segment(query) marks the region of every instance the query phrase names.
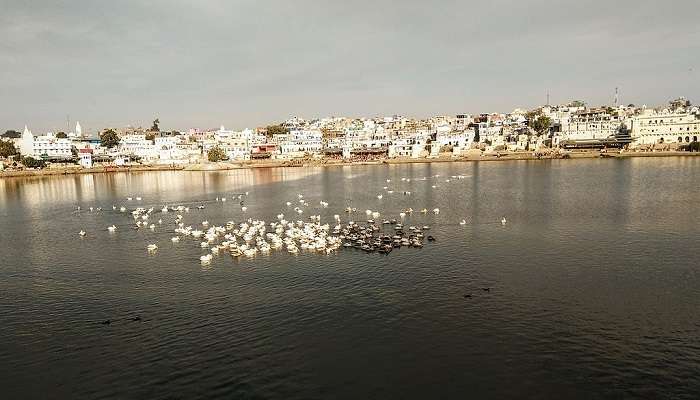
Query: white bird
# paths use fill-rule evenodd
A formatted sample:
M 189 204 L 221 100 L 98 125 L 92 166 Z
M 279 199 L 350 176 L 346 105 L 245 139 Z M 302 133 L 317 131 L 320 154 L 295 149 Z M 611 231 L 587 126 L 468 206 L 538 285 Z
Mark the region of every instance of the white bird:
M 136 197 L 137 202 L 138 201 L 141 201 L 143 199 L 140 197 Z
M 244 205 L 241 209 L 242 212 L 246 212 L 247 211 L 247 207 L 245 206 Z
M 466 223 L 466 222 L 464 219 L 460 221 L 460 225 L 465 225 Z
M 157 248 L 158 248 L 156 244 L 150 244 L 147 246 L 147 250 L 152 252 L 153 251 L 157 250 Z
M 110 226 L 106 229 L 110 232 L 115 232 L 116 230 L 116 226 L 114 225 Z
M 171 240 L 174 244 L 175 243 L 179 242 L 180 238 L 178 237 L 172 237 Z
M 81 237 L 86 235 L 86 232 L 82 230 L 79 232 L 79 234 Z
M 503 225 L 506 225 L 507 221 L 505 217 L 503 217 L 501 221 L 502 226 Z
M 380 199 L 380 201 L 383 197 L 383 195 L 379 194 L 381 195 L 377 195 L 377 199 Z
M 132 197 L 127 197 L 127 201 L 132 201 Z

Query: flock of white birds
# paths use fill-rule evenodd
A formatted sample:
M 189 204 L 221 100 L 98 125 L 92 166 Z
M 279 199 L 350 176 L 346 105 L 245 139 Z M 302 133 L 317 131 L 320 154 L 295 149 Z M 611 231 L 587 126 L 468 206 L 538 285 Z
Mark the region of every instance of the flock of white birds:
M 161 209 L 140 207 L 112 206 L 112 210 L 132 217 L 133 229 L 154 231 L 163 225 L 163 215 L 175 212 L 173 232 L 170 242 L 175 244 L 185 240 L 195 240 L 206 253 L 199 258 L 202 263 L 208 265 L 216 255 L 227 253 L 234 257 L 254 257 L 259 253 L 265 254 L 277 250 L 295 254 L 303 251 L 329 254 L 343 247 L 388 253 L 396 246 L 423 247 L 424 230 L 429 230 L 430 226 L 414 227 L 404 227 L 405 218 L 415 211 L 411 208 L 402 209 L 398 214 L 398 219 L 385 219 L 380 222 L 381 212 L 366 209 L 364 221 L 359 224 L 351 218 L 358 213 L 357 208 L 347 207 L 343 210 L 347 216 L 344 223 L 339 213 L 334 215 L 332 223 L 321 223 L 321 215 L 310 215 L 306 221 L 300 219 L 301 215 L 312 210 L 304 194 L 298 194 L 296 200 L 285 202 L 275 221 L 248 218 L 239 223 L 229 221 L 222 225 L 214 225 L 205 220 L 198 225 L 187 225 L 183 222 L 185 214 L 190 213 L 190 207 L 183 205 L 172 206 L 164 205 Z M 242 213 L 248 212 L 244 202 L 249 192 L 234 195 L 231 199 L 238 202 Z M 379 200 L 396 192 L 385 185 L 382 192 L 375 197 Z M 147 243 L 146 250 L 151 254 L 157 253 L 159 243 Z M 143 201 L 142 197 L 126 197 L 127 204 Z M 113 224 L 104 228 L 111 234 L 115 234 L 119 228 Z M 424 208 L 418 212 L 440 214 L 439 207 L 431 210 Z M 465 179 L 465 175 L 455 175 L 443 181 L 448 183 L 453 179 Z M 227 197 L 215 197 L 214 203 L 227 203 Z M 392 234 L 383 234 L 381 227 L 391 227 Z M 329 203 L 322 200 L 318 203 L 321 208 L 329 208 Z M 98 207 L 89 207 L 88 212 L 99 212 L 103 210 Z M 418 180 L 439 179 L 439 174 Z M 200 203 L 194 209 L 203 210 L 206 206 Z M 87 232 L 83 230 L 77 233 L 81 237 L 87 236 Z M 402 191 L 403 196 L 411 196 L 411 191 Z M 507 222 L 504 216 L 500 222 L 504 226 Z M 411 178 L 400 178 L 404 182 L 410 182 Z M 465 225 L 467 220 L 463 219 L 458 224 Z M 82 212 L 81 207 L 76 207 L 77 212 Z M 428 236 L 428 240 L 434 240 L 433 236 Z M 386 179 L 388 185 L 392 179 Z M 438 187 L 437 182 L 432 188 Z

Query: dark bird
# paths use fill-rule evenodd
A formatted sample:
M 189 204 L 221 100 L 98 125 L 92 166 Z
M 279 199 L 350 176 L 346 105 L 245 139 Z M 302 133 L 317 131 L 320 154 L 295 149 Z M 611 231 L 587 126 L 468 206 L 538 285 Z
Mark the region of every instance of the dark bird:
M 142 320 L 140 316 L 136 316 L 136 317 L 131 318 L 131 321 L 140 321 Z
M 106 320 L 100 323 L 103 325 L 107 325 L 111 324 L 111 320 Z
M 487 291 L 490 292 L 491 288 L 487 287 L 482 288 L 483 291 Z
M 464 294 L 464 296 L 462 297 L 466 298 L 470 298 L 473 296 L 470 294 Z

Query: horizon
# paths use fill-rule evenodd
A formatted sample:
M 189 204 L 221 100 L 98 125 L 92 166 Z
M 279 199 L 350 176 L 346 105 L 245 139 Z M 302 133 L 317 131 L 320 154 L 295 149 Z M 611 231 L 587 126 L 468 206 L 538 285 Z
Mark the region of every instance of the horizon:
M 672 8 L 661 4 L 640 4 L 627 0 L 609 4 L 595 0 L 562 6 L 542 0 L 526 2 L 496 1 L 486 5 L 445 2 L 438 6 L 412 0 L 397 6 L 389 2 L 347 4 L 216 2 L 195 5 L 179 2 L 96 4 L 85 1 L 37 6 L 11 0 L 0 17 L 2 71 L 0 75 L 0 119 L 3 130 L 23 128 L 26 123 L 34 132 L 65 130 L 68 115 L 73 126 L 80 120 L 85 132 L 95 132 L 106 127 L 147 126 L 158 117 L 164 130 L 226 126 L 236 130 L 278 123 L 293 115 L 315 118 L 334 115 L 352 118 L 399 115 L 415 118 L 463 113 L 509 112 L 516 108 L 531 109 L 546 103 L 547 92 L 553 105 L 580 99 L 590 105 L 611 104 L 616 86 L 620 88 L 620 104 L 657 106 L 682 95 L 692 101 L 700 88 L 695 55 L 700 49 L 700 30 L 694 22 L 700 13 L 691 1 L 679 1 Z

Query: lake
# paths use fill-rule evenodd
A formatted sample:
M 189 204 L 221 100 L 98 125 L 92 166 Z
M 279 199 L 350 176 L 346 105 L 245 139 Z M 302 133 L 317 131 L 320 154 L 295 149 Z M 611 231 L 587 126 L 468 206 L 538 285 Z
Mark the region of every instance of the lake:
M 215 172 L 146 172 L 0 179 L 0 384 L 5 398 L 182 398 L 320 399 L 403 398 L 697 398 L 700 393 L 700 184 L 700 158 L 526 161 L 236 170 Z M 399 248 L 387 255 L 342 248 L 328 255 L 303 251 L 296 255 L 281 251 L 238 260 L 222 253 L 203 265 L 198 258 L 207 252 L 192 238 L 173 244 L 175 212 L 160 215 L 162 206 L 188 205 L 190 211 L 182 214 L 185 225 L 239 223 L 251 218 L 274 222 L 278 213 L 305 220 L 312 214 L 333 225 L 333 215 L 364 222 L 366 209 L 380 212 L 383 218 L 397 218 L 405 208 L 416 210 L 405 218 L 406 225 L 430 225 L 436 240 L 421 248 Z M 135 229 L 132 217 L 117 208 L 154 207 L 154 229 Z M 298 193 L 309 203 L 297 217 L 286 202 L 298 203 Z M 245 213 L 235 196 L 244 192 Z M 417 212 L 423 208 L 440 210 L 439 214 Z M 150 243 L 158 244 L 157 252 L 145 251 Z M 346 207 L 358 208 L 356 213 L 344 213 Z

